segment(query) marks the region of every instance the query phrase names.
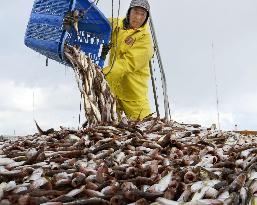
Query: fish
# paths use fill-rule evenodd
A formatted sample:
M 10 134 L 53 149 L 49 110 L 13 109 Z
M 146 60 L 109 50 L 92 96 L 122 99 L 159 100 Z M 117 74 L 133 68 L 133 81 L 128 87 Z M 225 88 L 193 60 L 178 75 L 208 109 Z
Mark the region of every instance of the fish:
M 102 193 L 106 196 L 114 196 L 119 190 L 119 183 L 116 183 L 116 184 L 109 186 L 106 187 L 101 190 L 101 194 Z
M 196 179 L 196 174 L 194 172 L 190 171 L 188 171 L 184 176 L 184 182 L 187 183 L 191 183 L 195 181 Z
M 221 201 L 216 199 L 203 199 L 201 200 L 193 201 L 185 203 L 184 205 L 223 205 L 225 204 Z
M 36 120 L 34 120 L 35 123 L 38 130 L 41 135 L 46 135 L 50 134 L 54 132 L 54 130 L 55 129 L 51 128 L 45 131 L 42 130 L 38 124 Z
M 113 94 L 109 93 L 107 97 L 106 90 L 110 90 L 108 83 L 104 80 L 104 74 L 98 71 L 98 67 L 93 64 L 89 57 L 84 54 L 78 47 L 74 46 L 73 47 L 66 44 L 64 49 L 64 53 L 67 59 L 71 64 L 75 73 L 76 80 L 80 91 L 84 99 L 84 107 L 85 113 L 89 123 L 87 124 L 95 124 L 100 122 L 104 119 L 109 122 L 114 121 L 115 123 L 117 119 L 116 110 L 116 106 Z M 76 31 L 78 34 L 78 21 L 76 20 L 80 13 L 76 10 L 73 14 L 75 20 L 73 24 Z M 109 107 L 104 99 L 111 99 L 111 103 Z M 102 109 L 108 109 L 105 111 Z M 113 116 L 111 118 L 107 116 Z
M 12 159 L 8 158 L 0 158 L 0 166 L 5 166 L 11 164 L 16 162 Z
M 256 194 L 257 192 L 257 179 L 255 179 L 251 181 L 249 185 L 249 190 L 252 195 Z
M 15 181 L 10 181 L 6 184 L 6 188 L 5 186 L 4 191 L 8 191 L 6 192 L 14 190 L 17 186 Z
M 230 192 L 234 192 L 240 190 L 244 185 L 247 178 L 246 173 L 241 173 L 231 184 L 229 188 Z
M 240 203 L 239 195 L 235 192 L 231 193 L 229 196 L 229 198 L 225 199 L 224 203 L 229 205 L 229 204 L 233 205 L 231 204 L 236 205 L 238 204 L 239 205 Z
M 46 178 L 42 177 L 39 178 L 35 180 L 31 183 L 29 188 L 30 190 L 34 190 L 38 189 L 48 183 L 48 180 Z
M 29 189 L 28 188 L 29 185 L 25 186 L 20 186 L 18 187 L 17 185 L 17 188 L 13 190 L 13 194 L 18 194 L 24 192 L 25 192 Z
M 83 184 L 84 180 L 85 180 L 86 176 L 85 174 L 80 172 L 77 172 L 73 174 L 73 180 L 72 178 L 71 184 L 73 187 L 77 187 Z
M 241 201 L 241 205 L 247 205 L 248 199 L 248 191 L 246 187 L 242 187 L 239 194 L 240 194 Z
M 7 186 L 7 183 L 6 182 L 2 182 L 0 185 L 0 199 L 1 201 L 4 195 L 4 192 Z
M 17 162 L 16 161 L 14 162 L 9 164 L 4 167 L 9 170 L 17 167 L 23 166 L 26 162 L 27 161 L 23 161 Z
M 183 203 L 170 200 L 168 200 L 164 198 L 159 198 L 155 201 L 159 202 L 160 205 L 223 205 L 225 204 L 221 201 L 216 199 L 207 199 L 199 200 Z
M 9 200 L 5 199 L 3 200 L 1 200 L 0 203 L 2 205 L 11 205 L 11 202 Z
M 65 196 L 69 197 L 73 197 L 81 193 L 82 193 L 85 188 L 85 184 L 84 186 L 79 187 L 81 188 L 71 190 L 71 191 L 66 194 Z
M 92 197 L 94 198 L 86 199 L 79 199 L 72 202 L 68 202 L 62 204 L 64 205 L 109 205 L 109 202 L 108 201 L 97 197 Z
M 172 179 L 172 172 L 169 173 L 164 177 L 156 184 L 152 185 L 148 190 L 148 191 L 153 192 L 164 192 L 168 187 Z
M 44 171 L 43 168 L 42 169 L 41 167 L 33 171 L 32 175 L 24 182 L 27 182 L 34 181 L 40 179 L 42 176 Z
M 193 194 L 192 201 L 194 201 L 199 200 L 204 198 L 202 197 L 204 197 L 206 193 L 210 188 L 209 186 L 203 186 L 202 188 Z
M 191 196 L 193 193 L 191 190 L 191 188 L 187 187 L 185 189 L 177 200 L 179 202 L 184 202 L 188 201 Z
M 157 201 L 159 205 L 182 205 L 182 203 L 180 202 L 175 201 L 166 199 L 167 198 L 162 198 L 160 197 L 156 199 L 156 203 Z

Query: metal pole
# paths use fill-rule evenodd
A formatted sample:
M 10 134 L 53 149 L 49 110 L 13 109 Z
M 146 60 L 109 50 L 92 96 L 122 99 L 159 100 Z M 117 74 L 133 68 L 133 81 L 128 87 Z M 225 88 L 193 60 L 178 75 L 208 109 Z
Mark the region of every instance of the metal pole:
M 157 117 L 160 117 L 159 107 L 157 94 L 156 91 L 156 87 L 154 78 L 153 74 L 153 70 L 151 61 L 150 60 L 149 64 L 151 76 L 152 86 L 154 95 L 155 105 L 156 109 Z
M 154 26 L 151 15 L 150 13 L 150 28 L 152 35 L 154 46 L 156 53 L 156 55 L 160 69 L 162 77 L 162 84 L 164 95 L 164 100 L 165 118 L 167 120 L 171 120 L 171 118 L 169 102 L 167 91 L 167 87 L 166 78 L 165 74 L 161 57 L 159 48 L 155 31 Z

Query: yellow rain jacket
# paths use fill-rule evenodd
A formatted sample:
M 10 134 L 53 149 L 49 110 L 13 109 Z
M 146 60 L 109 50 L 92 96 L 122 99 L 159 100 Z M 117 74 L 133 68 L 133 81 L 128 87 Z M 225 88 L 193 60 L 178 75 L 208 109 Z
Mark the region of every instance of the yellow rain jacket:
M 113 44 L 110 55 L 109 65 L 103 69 L 104 74 L 107 74 L 106 78 L 113 92 L 118 100 L 118 111 L 124 111 L 127 116 L 131 119 L 142 119 L 151 113 L 149 100 L 148 97 L 148 82 L 150 77 L 149 62 L 153 55 L 153 49 L 151 37 L 148 24 L 145 24 L 144 26 L 137 29 L 129 29 L 125 30 L 123 24 L 123 19 L 114 19 L 113 23 L 114 27 L 112 37 L 112 44 Z

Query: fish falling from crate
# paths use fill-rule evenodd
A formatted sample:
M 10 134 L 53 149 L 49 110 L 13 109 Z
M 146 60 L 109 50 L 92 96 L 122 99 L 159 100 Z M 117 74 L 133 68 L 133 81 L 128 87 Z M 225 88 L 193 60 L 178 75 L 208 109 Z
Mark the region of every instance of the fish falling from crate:
M 107 81 L 105 79 L 104 75 L 99 67 L 91 61 L 91 59 L 82 51 L 77 46 L 73 46 L 65 45 L 64 50 L 65 56 L 70 62 L 72 66 L 75 73 L 77 83 L 80 91 L 83 97 L 84 103 L 85 114 L 89 125 L 100 123 L 109 123 L 113 122 L 113 123 L 117 122 L 116 104 L 116 100 L 114 96 L 111 92 L 110 88 Z

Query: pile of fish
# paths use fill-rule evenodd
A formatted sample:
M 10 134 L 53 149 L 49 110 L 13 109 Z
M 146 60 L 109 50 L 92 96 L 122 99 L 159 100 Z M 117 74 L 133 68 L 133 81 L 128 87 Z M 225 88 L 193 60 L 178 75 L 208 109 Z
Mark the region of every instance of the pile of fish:
M 71 64 L 74 70 L 78 86 L 84 100 L 84 104 L 85 114 L 89 125 L 96 124 L 102 122 L 107 122 L 105 123 L 113 122 L 117 122 L 116 105 L 116 101 L 113 95 L 110 90 L 108 83 L 105 79 L 104 75 L 99 67 L 91 61 L 91 59 L 82 51 L 77 46 L 73 46 L 65 45 L 64 50 L 65 55 Z
M 75 130 L 64 128 L 58 131 L 54 131 L 46 135 L 37 134 L 23 138 L 0 141 L 0 205 L 84 205 L 148 205 L 218 205 L 257 204 L 257 138 L 253 136 L 243 136 L 237 133 L 220 131 L 202 127 L 198 125 L 180 124 L 174 121 L 165 122 L 164 120 L 152 117 L 148 117 L 142 121 L 105 125 L 100 124 L 79 130 Z

